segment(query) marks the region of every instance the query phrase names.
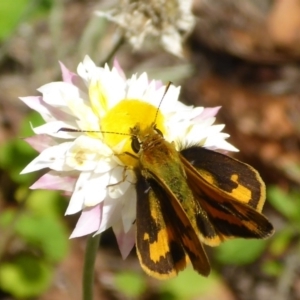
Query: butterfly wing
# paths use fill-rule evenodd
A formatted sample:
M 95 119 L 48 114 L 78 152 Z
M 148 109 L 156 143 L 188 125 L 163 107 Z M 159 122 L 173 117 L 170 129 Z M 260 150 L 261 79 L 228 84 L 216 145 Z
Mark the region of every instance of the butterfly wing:
M 194 146 L 181 151 L 181 155 L 185 157 L 200 173 L 203 178 L 208 182 L 216 186 L 225 193 L 230 196 L 234 196 L 235 199 L 248 205 L 261 212 L 266 198 L 265 185 L 258 172 L 251 166 L 240 161 L 225 155 L 202 147 Z
M 150 275 L 159 279 L 164 279 L 176 276 L 179 271 L 185 268 L 189 260 L 191 261 L 194 269 L 206 277 L 210 271 L 209 263 L 199 238 L 192 227 L 186 215 L 175 199 L 170 200 L 170 196 L 154 179 L 148 178 L 147 181 L 142 177 L 137 181 L 137 214 L 136 223 L 137 227 L 136 246 L 139 259 L 143 269 Z
M 216 152 L 199 147 L 192 147 L 181 151 L 181 160 L 184 165 L 189 185 L 194 194 L 194 196 L 206 212 L 211 223 L 215 227 L 216 236 L 208 236 L 201 230 L 202 240 L 207 244 L 213 246 L 217 245 L 225 240 L 233 237 L 256 238 L 265 238 L 269 236 L 273 233 L 273 225 L 260 213 L 265 200 L 265 186 L 257 171 L 248 165 Z

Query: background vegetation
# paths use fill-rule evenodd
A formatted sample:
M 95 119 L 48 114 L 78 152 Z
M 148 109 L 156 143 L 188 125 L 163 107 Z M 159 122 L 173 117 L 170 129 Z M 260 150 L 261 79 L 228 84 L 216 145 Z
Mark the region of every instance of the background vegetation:
M 215 249 L 208 248 L 213 270 L 210 278 L 202 278 L 190 269 L 183 272 L 174 280 L 159 282 L 148 277 L 141 270 L 134 250 L 126 261 L 122 261 L 112 233 L 108 231 L 102 236 L 96 266 L 95 299 L 218 299 L 222 300 L 245 299 L 300 299 L 300 102 L 299 92 L 300 24 L 300 5 L 297 0 L 257 0 L 241 1 L 227 0 L 205 1 L 195 0 L 194 11 L 198 18 L 196 27 L 186 44 L 187 59 L 181 60 L 158 49 L 133 52 L 130 46 L 123 47 L 117 54 L 117 58 L 127 74 L 142 71 L 148 71 L 152 77 L 183 86 L 181 99 L 187 103 L 206 106 L 223 106 L 216 121 L 227 124 L 225 131 L 231 134 L 230 142 L 241 150 L 236 157 L 251 164 L 259 170 L 267 185 L 267 202 L 264 211 L 276 228 L 276 234 L 267 241 L 244 240 L 230 241 Z M 41 123 L 40 117 L 31 111 L 18 100 L 19 96 L 37 95 L 36 89 L 46 83 L 60 79 L 59 59 L 73 72 L 86 53 L 96 62 L 101 62 L 111 49 L 115 26 L 93 15 L 94 11 L 105 5 L 104 1 L 64 0 L 17 0 L 0 2 L 0 284 L 0 299 L 76 299 L 81 299 L 81 277 L 85 238 L 72 240 L 68 239 L 79 215 L 63 217 L 68 200 L 56 192 L 27 189 L 41 174 L 18 175 L 20 171 L 37 155 L 21 138 L 31 135 L 30 123 L 37 125 Z

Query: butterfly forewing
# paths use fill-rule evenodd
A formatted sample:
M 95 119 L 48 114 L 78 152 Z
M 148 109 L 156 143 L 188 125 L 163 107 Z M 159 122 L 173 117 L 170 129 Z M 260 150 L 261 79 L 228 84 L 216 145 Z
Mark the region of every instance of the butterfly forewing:
M 162 189 L 152 182 L 151 186 L 141 177 L 137 183 L 137 193 L 138 197 L 137 202 L 137 214 L 136 225 L 137 225 L 136 244 L 137 252 L 142 268 L 150 275 L 161 279 L 175 277 L 179 271 L 185 268 L 188 260 L 181 242 L 171 221 L 171 216 L 167 215 L 164 212 L 162 205 L 163 201 L 165 201 Z
M 175 253 L 172 249 L 180 249 L 179 244 L 184 252 L 189 258 L 194 268 L 201 274 L 207 276 L 210 270 L 209 263 L 200 240 L 199 230 L 196 221 L 196 214 L 203 214 L 203 219 L 205 219 L 206 212 L 201 209 L 200 204 L 194 201 L 192 192 L 189 189 L 182 164 L 178 153 L 173 145 L 167 142 L 159 135 L 152 133 L 151 139 L 144 141 L 144 147 L 139 159 L 141 167 L 141 178 L 149 184 L 147 196 L 140 197 L 142 185 L 146 191 L 147 189 L 140 179 L 138 183 L 137 216 L 137 249 L 145 269 L 149 268 L 148 273 L 155 272 L 159 274 L 164 269 L 163 265 L 169 263 L 170 269 L 174 268 L 176 273 L 181 269 L 185 267 L 183 256 Z M 159 255 L 155 254 L 148 264 L 146 263 L 147 257 L 151 257 L 151 247 L 160 243 L 164 244 L 163 249 L 159 247 Z M 146 205 L 148 205 L 148 218 L 152 222 L 141 221 L 146 210 Z M 149 242 L 149 234 L 144 235 L 145 230 L 153 231 L 153 239 Z M 179 263 L 172 261 L 175 254 L 179 259 Z M 207 227 L 211 227 L 211 223 L 206 223 Z M 146 253 L 146 259 L 143 258 L 143 253 Z M 155 259 L 156 264 L 152 264 Z M 152 152 L 155 147 L 155 153 Z M 161 236 L 163 240 L 159 240 Z M 140 229 L 143 227 L 147 229 Z
M 181 151 L 181 155 L 185 157 L 197 170 L 206 181 L 231 197 L 240 202 L 242 202 L 254 208 L 258 211 L 261 212 L 266 196 L 265 185 L 258 172 L 253 168 L 247 164 L 220 153 L 201 147 L 194 146 Z

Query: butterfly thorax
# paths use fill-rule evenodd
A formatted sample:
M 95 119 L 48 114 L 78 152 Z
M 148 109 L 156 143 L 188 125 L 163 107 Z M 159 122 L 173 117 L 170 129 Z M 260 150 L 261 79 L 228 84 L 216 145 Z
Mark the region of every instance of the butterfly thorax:
M 176 185 L 173 192 L 180 198 L 182 198 L 182 192 L 186 193 L 188 186 L 186 181 L 185 174 L 179 155 L 173 143 L 171 143 L 165 140 L 160 130 L 155 127 L 155 124 L 152 125 L 141 131 L 138 126 L 134 127 L 132 130 L 134 137 L 132 144 L 133 150 L 138 154 L 140 166 L 139 167 L 144 177 L 149 178 L 155 178 L 159 182 L 171 186 Z

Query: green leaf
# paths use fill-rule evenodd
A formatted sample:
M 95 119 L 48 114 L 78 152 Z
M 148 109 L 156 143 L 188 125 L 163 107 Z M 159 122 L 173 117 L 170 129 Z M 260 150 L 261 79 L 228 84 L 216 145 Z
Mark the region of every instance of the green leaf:
M 8 263 L 2 263 L 0 270 L 0 285 L 1 289 L 9 293 L 18 298 L 25 298 L 37 296 L 47 289 L 50 283 L 52 275 L 51 268 L 46 264 L 39 259 L 31 255 L 27 254 L 23 254 L 18 256 L 12 261 Z
M 125 295 L 128 297 L 133 298 L 137 297 L 142 294 L 142 293 L 145 289 L 145 278 L 136 273 L 131 272 L 127 271 L 129 272 L 121 272 L 116 274 L 115 277 L 115 285 L 117 288 L 119 290 Z
M 9 141 L 4 144 L 0 146 L 0 168 L 7 170 L 9 173 L 13 181 L 20 183 L 28 183 L 30 180 L 33 181 L 33 178 L 37 175 L 35 173 L 20 175 L 21 170 L 32 160 L 37 156 L 37 152 L 30 147 L 23 141 L 17 138 Z
M 2 40 L 8 37 L 14 30 L 19 21 L 20 17 L 22 16 L 23 12 L 28 4 L 28 0 L 16 0 L 12 1 L 0 1 L 0 40 Z
M 44 253 L 46 259 L 52 262 L 57 262 L 64 258 L 68 251 L 68 233 L 64 225 L 60 222 L 58 218 L 54 218 L 46 215 L 42 216 L 31 214 L 21 216 L 16 225 L 16 233 L 30 244 L 40 250 Z
M 296 192 L 292 192 L 288 193 L 276 186 L 272 186 L 268 188 L 267 192 L 267 196 L 269 200 L 269 201 L 275 208 L 279 212 L 291 221 L 295 221 L 295 222 L 299 223 L 300 219 L 300 194 Z
M 45 122 L 41 116 L 40 114 L 35 111 L 32 111 L 24 118 L 20 127 L 20 135 L 22 138 L 34 135 L 34 133 L 32 129 L 30 124 L 32 124 L 33 127 L 36 127 L 41 125 L 45 123 Z
M 284 267 L 282 263 L 281 265 L 280 263 L 281 262 L 272 260 L 273 261 L 268 261 L 263 264 L 262 266 L 262 270 L 266 275 L 270 276 L 274 276 L 278 277 L 282 272 Z
M 179 299 L 177 300 L 186 299 L 191 299 L 196 298 L 196 296 L 204 295 L 208 295 L 214 288 L 218 286 L 219 280 L 215 273 L 210 274 L 210 276 L 206 278 L 201 276 L 190 267 L 188 267 L 182 272 L 180 272 L 178 276 L 172 279 L 163 282 L 161 286 L 160 290 L 162 294 L 162 299 Z
M 1 212 L 0 217 L 0 224 L 1 232 L 3 232 L 9 225 L 12 221 L 15 215 L 15 211 L 12 209 L 6 209 L 6 210 Z
M 33 19 L 35 17 L 42 16 L 46 14 L 50 9 L 53 3 L 53 0 L 41 0 L 37 1 L 33 0 L 22 0 L 6 1 L 2 0 L 4 1 L 0 1 L 0 41 L 7 38 L 14 32 L 15 28 L 19 25 L 21 21 L 25 21 L 29 19 Z
M 270 241 L 269 251 L 273 256 L 278 257 L 285 253 L 285 252 L 289 246 L 293 239 L 295 235 L 295 230 L 291 226 L 287 226 L 280 231 L 278 231 Z
M 268 242 L 264 240 L 257 240 L 253 239 L 249 240 L 241 239 L 236 239 L 234 240 L 227 241 L 219 246 L 215 251 L 215 256 L 218 261 L 223 264 L 241 265 L 253 263 L 264 251 Z
M 43 216 L 49 216 L 61 218 L 63 216 L 68 204 L 68 201 L 60 195 L 60 193 L 56 191 L 44 190 L 33 190 L 27 198 L 26 207 L 36 214 Z

